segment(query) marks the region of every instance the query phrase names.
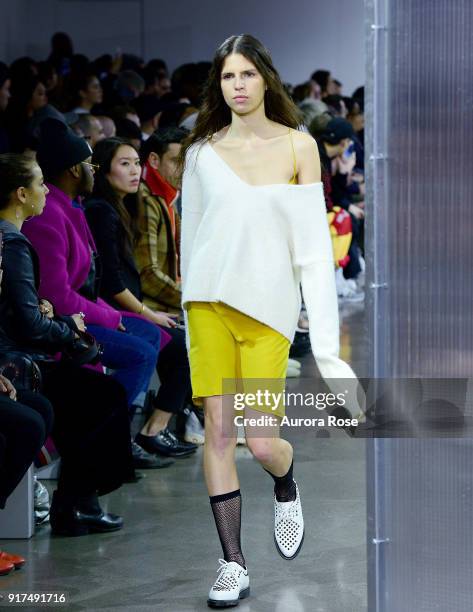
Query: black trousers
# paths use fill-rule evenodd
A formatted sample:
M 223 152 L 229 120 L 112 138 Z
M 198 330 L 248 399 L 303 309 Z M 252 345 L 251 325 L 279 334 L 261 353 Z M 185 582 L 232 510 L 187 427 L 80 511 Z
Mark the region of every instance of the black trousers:
M 38 453 L 52 429 L 53 417 L 53 409 L 49 401 L 42 395 L 28 391 L 17 391 L 17 402 L 4 395 L 0 396 L 0 508 L 4 508 L 8 497 L 15 489 Z
M 61 466 L 58 484 L 58 491 L 71 497 L 81 497 L 96 494 L 106 494 L 116 489 L 133 474 L 130 427 L 126 393 L 122 385 L 110 376 L 66 363 L 59 363 L 51 369 L 42 367 L 43 377 L 43 393 L 51 401 L 54 411 L 54 424 L 52 435 L 56 447 L 61 456 Z
M 157 371 L 161 384 L 157 394 L 154 407 L 175 414 L 181 412 L 192 399 L 192 392 L 190 374 L 190 370 L 185 342 L 185 331 L 177 328 L 166 328 L 165 331 L 171 335 L 172 339 L 160 352 L 157 363 Z

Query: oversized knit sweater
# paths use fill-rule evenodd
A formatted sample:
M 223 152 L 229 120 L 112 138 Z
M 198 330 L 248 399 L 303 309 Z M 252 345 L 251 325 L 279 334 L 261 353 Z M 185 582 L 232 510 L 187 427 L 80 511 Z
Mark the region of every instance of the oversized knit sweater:
M 311 345 L 318 368 L 324 379 L 355 379 L 355 375 L 349 366 L 339 358 L 339 324 L 333 253 L 326 212 L 322 183 L 296 185 L 280 184 L 253 186 L 243 181 L 217 153 L 209 143 L 197 143 L 188 150 L 182 184 L 181 272 L 183 284 L 182 302 L 184 309 L 192 301 L 222 302 L 271 327 L 293 342 L 301 305 L 301 285 L 309 320 Z

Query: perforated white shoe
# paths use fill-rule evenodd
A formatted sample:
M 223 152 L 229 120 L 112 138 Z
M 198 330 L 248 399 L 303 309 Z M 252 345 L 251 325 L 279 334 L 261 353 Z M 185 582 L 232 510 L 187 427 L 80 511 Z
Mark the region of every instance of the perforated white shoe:
M 290 560 L 296 557 L 300 551 L 304 540 L 304 523 L 299 491 L 296 483 L 296 500 L 288 502 L 278 502 L 275 495 L 274 499 L 275 520 L 274 527 L 274 540 L 279 554 L 285 559 Z
M 240 600 L 249 596 L 250 592 L 248 570 L 244 568 L 236 562 L 227 562 L 223 559 L 219 559 L 218 577 L 209 592 L 209 596 L 207 602 L 209 607 L 214 608 L 220 608 L 233 607 L 238 605 Z

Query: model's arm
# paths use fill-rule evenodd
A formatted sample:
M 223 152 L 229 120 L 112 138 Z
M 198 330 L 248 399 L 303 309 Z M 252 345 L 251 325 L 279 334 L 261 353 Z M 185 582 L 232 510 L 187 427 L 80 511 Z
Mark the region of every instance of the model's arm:
M 186 164 L 182 179 L 182 210 L 180 244 L 180 259 L 181 285 L 183 292 L 187 281 L 188 269 L 196 234 L 202 218 L 202 198 L 200 181 L 197 172 L 196 165 L 195 148 L 194 151 L 189 150 L 186 157 Z M 186 347 L 189 352 L 190 346 L 187 312 L 184 308 L 184 314 L 186 338 Z
M 186 282 L 190 259 L 195 238 L 198 228 L 202 218 L 202 198 L 200 181 L 197 173 L 195 153 L 193 150 L 192 153 L 188 152 L 185 169 L 183 174 L 182 185 L 182 210 L 180 251 L 181 257 L 181 271 L 182 287 L 184 288 Z
M 309 332 L 313 354 L 319 370 L 333 393 L 343 393 L 347 401 L 347 406 L 355 417 L 361 412 L 360 404 L 357 398 L 358 382 L 355 374 L 349 365 L 339 358 L 339 327 L 338 304 L 335 280 L 335 269 L 332 245 L 328 223 L 322 185 L 314 187 L 313 194 L 305 206 L 303 222 L 297 218 L 295 235 L 296 259 L 300 269 L 302 290 L 309 320 Z M 310 184 L 320 181 L 320 162 L 316 145 L 314 141 L 303 143 L 307 146 L 299 155 L 299 184 Z
M 300 132 L 296 132 L 294 136 L 294 143 L 297 162 L 298 184 L 310 184 L 321 181 L 321 166 L 319 154 L 316 142 L 310 135 Z

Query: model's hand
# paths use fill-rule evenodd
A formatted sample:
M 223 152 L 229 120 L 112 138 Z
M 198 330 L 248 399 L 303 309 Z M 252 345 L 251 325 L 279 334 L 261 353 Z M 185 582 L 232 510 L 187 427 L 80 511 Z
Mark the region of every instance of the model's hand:
M 361 208 L 354 204 L 350 204 L 348 208 L 348 210 L 355 218 L 359 219 L 363 219 L 364 217 L 364 212 Z
M 12 400 L 16 401 L 16 390 L 11 381 L 2 375 L 0 375 L 0 393 L 8 395 Z

